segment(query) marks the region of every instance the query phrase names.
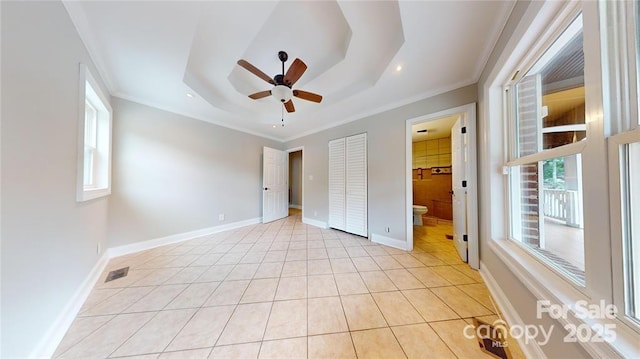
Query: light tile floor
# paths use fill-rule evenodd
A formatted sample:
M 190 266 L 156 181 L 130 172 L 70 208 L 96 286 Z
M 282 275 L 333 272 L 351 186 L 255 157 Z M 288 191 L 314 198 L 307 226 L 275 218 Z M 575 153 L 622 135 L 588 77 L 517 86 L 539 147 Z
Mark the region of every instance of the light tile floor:
M 366 239 L 341 232 L 305 225 L 298 214 L 272 223 L 256 225 L 116 258 L 110 261 L 101 281 L 97 284 L 53 356 L 61 358 L 342 358 L 491 358 L 481 352 L 475 339 L 465 339 L 462 332 L 474 315 L 491 322 L 497 317 L 487 289 L 478 273 L 459 260 L 451 241 L 444 236 L 452 231 L 450 225 L 415 227 L 415 249 L 412 253 L 374 244 Z M 127 266 L 131 267 L 127 277 L 104 283 L 108 271 Z M 523 357 L 515 343 L 509 343 L 514 357 Z

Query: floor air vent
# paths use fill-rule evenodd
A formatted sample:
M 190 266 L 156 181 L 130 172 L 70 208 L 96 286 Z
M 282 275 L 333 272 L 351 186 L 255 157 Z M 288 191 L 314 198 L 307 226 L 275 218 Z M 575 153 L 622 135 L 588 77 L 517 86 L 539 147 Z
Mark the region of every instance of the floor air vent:
M 127 276 L 129 268 L 130 267 L 125 267 L 109 272 L 109 273 L 104 283 Z

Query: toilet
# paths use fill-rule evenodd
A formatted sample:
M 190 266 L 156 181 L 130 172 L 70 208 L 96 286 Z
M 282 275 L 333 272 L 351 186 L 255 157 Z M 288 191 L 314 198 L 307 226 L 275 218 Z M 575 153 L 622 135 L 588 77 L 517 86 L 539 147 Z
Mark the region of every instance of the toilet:
M 428 208 L 425 206 L 417 205 L 413 205 L 413 225 L 415 225 L 422 226 L 423 224 L 422 216 L 428 212 Z

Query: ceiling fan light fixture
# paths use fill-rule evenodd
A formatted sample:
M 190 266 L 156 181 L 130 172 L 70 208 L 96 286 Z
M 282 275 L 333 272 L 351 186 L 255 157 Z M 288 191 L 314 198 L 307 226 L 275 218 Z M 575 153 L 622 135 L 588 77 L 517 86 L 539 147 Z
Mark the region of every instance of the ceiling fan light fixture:
M 289 101 L 292 97 L 293 96 L 292 91 L 290 88 L 284 85 L 276 85 L 271 91 L 271 95 L 279 102 L 284 103 Z

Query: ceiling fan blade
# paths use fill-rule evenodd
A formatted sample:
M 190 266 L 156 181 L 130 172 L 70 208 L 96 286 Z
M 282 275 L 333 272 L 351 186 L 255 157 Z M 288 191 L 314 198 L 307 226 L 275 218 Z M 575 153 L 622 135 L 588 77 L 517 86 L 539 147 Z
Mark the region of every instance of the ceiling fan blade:
M 320 95 L 314 93 L 301 90 L 293 90 L 293 96 L 306 100 L 314 102 L 319 103 L 321 102 L 323 97 Z
M 295 109 L 292 101 L 291 99 L 283 104 L 288 113 L 295 112 Z
M 297 82 L 299 78 L 303 75 L 307 68 L 307 65 L 303 61 L 298 58 L 296 58 L 287 71 L 284 77 L 284 83 L 290 87 Z
M 256 99 L 258 99 L 266 97 L 271 95 L 271 91 L 269 90 L 265 91 L 258 92 L 250 95 L 249 96 L 249 97 L 255 100 Z
M 275 84 L 275 83 L 272 78 L 248 62 L 242 59 L 237 62 L 237 64 L 265 81 L 271 84 Z

